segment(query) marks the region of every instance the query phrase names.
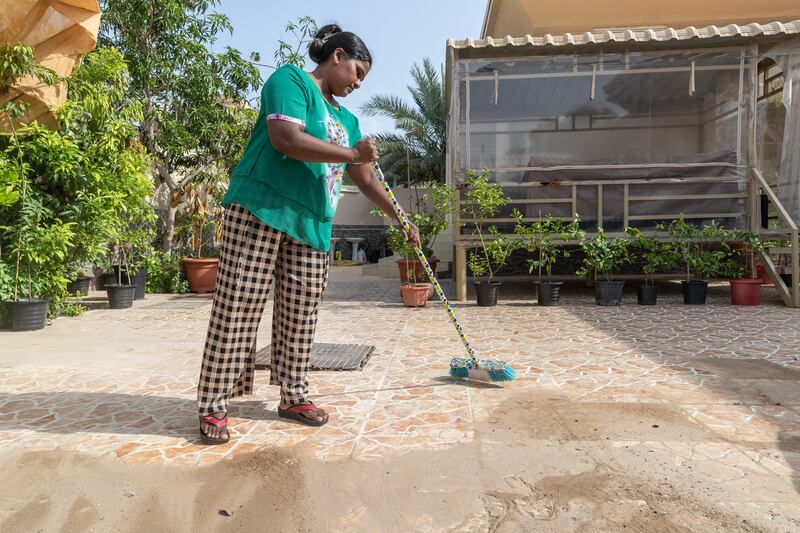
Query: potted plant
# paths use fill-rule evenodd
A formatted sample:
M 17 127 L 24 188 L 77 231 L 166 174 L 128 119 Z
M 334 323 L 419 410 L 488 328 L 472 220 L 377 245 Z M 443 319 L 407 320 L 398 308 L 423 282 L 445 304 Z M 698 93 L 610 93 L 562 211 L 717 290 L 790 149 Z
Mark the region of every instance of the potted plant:
M 409 219 L 418 227 L 422 249 L 434 273 L 439 261 L 433 254 L 432 248 L 438 235 L 448 228 L 448 216 L 452 213 L 454 201 L 454 190 L 450 187 L 440 183 L 431 183 L 428 190 L 417 202 L 415 213 L 406 213 Z M 429 298 L 434 294 L 432 284 L 428 283 L 428 278 L 424 268 L 416 253 L 406 242 L 399 227 L 395 225 L 391 225 L 386 228 L 386 239 L 388 247 L 397 258 L 395 262 L 398 267 L 401 283 L 427 283 L 429 290 Z M 388 216 L 379 209 L 375 208 L 370 213 L 388 219 Z
M 408 263 L 406 275 L 407 281 L 401 283 L 401 295 L 405 307 L 426 307 L 430 292 L 429 283 L 419 282 L 415 281 L 414 266 Z
M 708 279 L 726 275 L 736 270 L 736 264 L 731 255 L 728 244 L 725 240 L 728 232 L 715 223 L 701 228 L 691 224 L 687 224 L 682 217 L 671 222 L 668 227 L 668 231 L 673 247 L 677 254 L 684 262 L 686 266 L 686 279 L 682 281 L 684 303 L 688 305 L 702 305 L 706 303 Z M 716 241 L 720 241 L 720 247 L 716 250 L 711 244 Z
M 741 231 L 734 231 L 731 236 L 745 246 L 739 250 L 746 258 L 744 273 L 738 268 L 737 276 L 730 280 L 731 292 L 731 301 L 732 305 L 753 306 L 759 306 L 763 280 L 758 274 L 756 267 L 756 254 L 762 252 L 767 244 L 752 233 Z M 750 276 L 744 278 L 742 274 Z
M 182 189 L 182 193 L 187 196 L 189 220 L 191 225 L 191 247 L 193 257 L 186 257 L 182 260 L 191 292 L 200 293 L 214 292 L 219 265 L 219 257 L 203 257 L 204 231 L 211 218 L 215 223 L 215 240 L 221 240 L 223 210 L 219 201 L 219 194 L 213 184 L 208 184 L 196 187 L 190 182 L 186 182 Z
M 0 291 L 10 313 L 12 330 L 17 331 L 39 330 L 44 327 L 52 297 L 64 293 L 67 281 L 63 274 L 61 261 L 72 244 L 74 224 L 57 222 L 52 224 L 41 223 L 47 215 L 46 209 L 40 202 L 23 169 L 17 169 L 8 161 L 0 161 L 0 188 L 5 189 L 0 208 L 12 210 L 10 217 L 12 225 L 0 227 L 3 235 L 0 239 L 0 260 L 4 265 L 5 289 Z M 7 244 L 10 254 L 3 254 L 2 243 Z
M 117 259 L 117 264 L 114 270 L 114 278 L 112 283 L 106 283 L 105 288 L 107 295 L 110 309 L 127 309 L 132 307 L 135 297 L 136 286 L 131 279 L 130 270 L 128 261 L 129 253 L 129 246 L 125 243 L 118 242 L 115 248 L 115 255 Z
M 541 219 L 530 225 L 525 224 L 521 213 L 515 209 L 514 216 L 516 220 L 515 233 L 523 236 L 523 245 L 528 253 L 537 253 L 536 258 L 528 260 L 529 274 L 538 271 L 538 281 L 536 282 L 538 291 L 538 304 L 542 306 L 555 306 L 559 304 L 561 286 L 563 282 L 552 280 L 552 268 L 559 256 L 570 257 L 569 251 L 558 245 L 556 239 L 566 242 L 580 236 L 579 222 L 577 218 L 568 224 L 561 219 L 548 215 L 545 219 Z M 541 279 L 543 269 L 545 274 L 545 280 Z
M 580 246 L 585 255 L 582 267 L 576 272 L 583 277 L 594 275 L 595 297 L 597 305 L 610 306 L 619 306 L 622 302 L 624 281 L 618 280 L 613 280 L 612 276 L 621 266 L 632 263 L 632 258 L 629 252 L 629 241 L 627 237 L 608 238 L 602 228 L 598 228 L 597 236 L 588 239 L 582 230 L 579 235 Z
M 489 170 L 485 168 L 482 172 L 467 171 L 465 180 L 466 200 L 462 204 L 462 224 L 468 222 L 474 224 L 472 235 L 477 237 L 480 245 L 477 251 L 471 251 L 468 256 L 468 266 L 474 277 L 486 277 L 487 279 L 474 281 L 478 306 L 496 306 L 500 282 L 494 279 L 497 274 L 506 264 L 512 253 L 521 246 L 521 241 L 501 234 L 496 225 L 486 226 L 488 219 L 496 216 L 509 200 L 503 193 L 501 185 L 488 181 Z M 518 214 L 515 210 L 514 215 Z
M 643 261 L 642 269 L 645 276 L 645 284 L 637 286 L 637 300 L 639 305 L 657 305 L 658 287 L 655 283 L 654 276 L 656 272 L 674 268 L 677 262 L 677 255 L 673 247 L 670 243 L 661 240 L 655 235 L 649 236 L 634 228 L 628 228 L 628 234 L 634 237 L 638 252 Z M 656 230 L 664 230 L 663 226 L 658 226 Z
M 143 213 L 141 217 L 124 232 L 124 240 L 129 251 L 127 259 L 128 265 L 122 275 L 130 278 L 131 284 L 135 285 L 134 300 L 145 299 L 148 272 L 147 267 L 148 263 L 147 257 L 154 252 L 150 243 L 154 233 L 149 223 L 151 217 L 149 213 Z M 120 267 L 118 264 L 113 267 L 114 278 L 118 280 Z

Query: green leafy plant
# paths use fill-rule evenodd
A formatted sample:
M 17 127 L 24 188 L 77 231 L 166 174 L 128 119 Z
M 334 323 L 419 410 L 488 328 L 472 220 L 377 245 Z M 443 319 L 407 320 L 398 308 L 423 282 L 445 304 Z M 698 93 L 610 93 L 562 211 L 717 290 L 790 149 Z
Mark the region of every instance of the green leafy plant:
M 291 33 L 295 40 L 295 44 L 290 43 L 281 39 L 278 42 L 278 47 L 274 54 L 274 59 L 278 67 L 287 64 L 293 64 L 301 68 L 305 68 L 305 51 L 308 45 L 318 30 L 317 23 L 312 17 L 306 16 L 298 18 L 296 22 L 289 21 L 284 28 L 285 32 Z
M 409 218 L 419 229 L 422 251 L 429 259 L 432 255 L 432 248 L 438 235 L 448 228 L 449 223 L 448 218 L 453 211 L 455 193 L 452 188 L 440 183 L 430 183 L 428 192 L 424 194 L 423 201 L 417 203 L 417 213 L 406 213 Z M 416 253 L 406 242 L 398 225 L 391 225 L 386 228 L 386 235 L 388 246 L 396 256 L 402 259 L 413 260 L 417 259 Z M 375 207 L 370 214 L 388 219 L 387 215 Z
M 146 293 L 170 293 L 181 294 L 189 292 L 189 287 L 188 282 L 185 277 L 181 259 L 177 254 L 167 254 L 157 251 L 143 259 L 142 266 L 146 267 L 148 271 Z
M 220 34 L 233 32 L 229 18 L 212 10 L 220 1 L 186 2 L 182 0 L 101 0 L 103 14 L 98 41 L 102 46 L 115 47 L 123 53 L 131 73 L 130 93 L 142 103 L 142 117 L 138 130 L 140 142 L 145 146 L 152 159 L 151 173 L 156 185 L 165 187 L 171 199 L 163 216 L 163 235 L 160 241 L 163 252 L 172 250 L 176 216 L 184 200 L 185 185 L 209 175 L 228 175 L 239 160 L 248 140 L 256 114 L 247 99 L 261 84 L 260 71 L 235 48 L 214 46 Z
M 632 263 L 633 259 L 630 253 L 629 239 L 625 237 L 608 238 L 602 228 L 598 228 L 598 234 L 593 237 L 589 237 L 581 230 L 579 236 L 580 246 L 585 255 L 582 267 L 577 271 L 578 275 L 585 278 L 592 272 L 595 280 L 601 277 L 606 281 L 612 281 L 612 275 L 624 265 Z
M 728 233 L 728 239 L 732 241 L 740 243 L 744 245 L 743 249 L 738 250 L 739 253 L 745 256 L 745 270 L 738 269 L 733 277 L 742 277 L 747 275 L 752 279 L 757 279 L 756 262 L 756 255 L 769 248 L 770 242 L 761 240 L 757 235 L 749 232 L 737 230 L 733 230 Z
M 46 85 L 51 86 L 58 84 L 62 79 L 53 71 L 43 66 L 37 61 L 33 48 L 23 43 L 8 43 L 0 46 L 0 97 L 6 97 L 17 80 L 27 76 L 37 79 Z M 20 125 L 16 122 L 27 112 L 29 107 L 24 98 L 12 98 L 0 106 L 0 120 L 4 131 Z
M 728 240 L 730 236 L 729 232 L 717 224 L 706 225 L 701 228 L 691 224 L 687 224 L 683 217 L 673 221 L 666 227 L 674 249 L 686 265 L 686 281 L 691 281 L 693 275 L 698 279 L 703 280 L 718 277 L 735 277 L 739 267 L 732 255 Z M 720 243 L 720 248 L 716 249 L 711 245 L 716 242 Z
M 462 204 L 462 222 L 467 221 L 474 224 L 472 236 L 477 236 L 480 246 L 478 251 L 471 251 L 468 256 L 468 265 L 474 276 L 487 276 L 490 282 L 506 264 L 512 253 L 520 247 L 520 240 L 503 235 L 495 225 L 487 225 L 489 219 L 496 216 L 509 200 L 504 194 L 499 184 L 489 182 L 489 170 L 485 169 L 480 172 L 470 170 L 466 172 L 465 187 L 465 200 Z
M 643 263 L 642 269 L 645 275 L 645 285 L 655 285 L 654 274 L 660 271 L 673 269 L 677 264 L 679 257 L 674 247 L 671 243 L 660 240 L 657 235 L 648 235 L 635 228 L 629 228 L 626 233 L 635 238 L 634 243 L 637 249 L 636 253 L 642 258 Z
M 87 309 L 87 306 L 78 301 L 61 300 L 51 306 L 51 312 L 54 317 L 62 316 L 69 317 L 74 317 L 82 315 Z
M 538 271 L 538 277 L 541 282 L 543 269 L 547 280 L 551 279 L 553 266 L 559 257 L 570 257 L 570 252 L 558 244 L 559 240 L 566 243 L 581 236 L 578 218 L 568 223 L 562 219 L 548 214 L 546 218 L 535 221 L 531 224 L 526 224 L 523 219 L 523 215 L 517 210 L 513 210 L 513 215 L 516 220 L 516 224 L 514 230 L 516 234 L 522 236 L 522 245 L 528 252 L 537 254 L 536 258 L 528 260 L 529 274 Z

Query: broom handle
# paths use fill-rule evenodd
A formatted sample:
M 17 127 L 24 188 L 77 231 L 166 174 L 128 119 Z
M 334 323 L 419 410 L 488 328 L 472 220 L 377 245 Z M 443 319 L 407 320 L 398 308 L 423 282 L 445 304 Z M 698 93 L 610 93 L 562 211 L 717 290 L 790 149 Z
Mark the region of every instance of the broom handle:
M 414 250 L 424 267 L 427 274 L 439 298 L 447 310 L 449 316 L 463 343 L 470 358 L 475 360 L 476 356 L 471 347 L 465 335 L 453 309 L 445 295 L 430 265 L 421 248 L 414 246 Z M 411 229 L 407 216 L 399 204 L 380 168 L 377 162 L 373 162 L 373 169 L 377 178 L 382 185 L 403 228 L 407 231 Z

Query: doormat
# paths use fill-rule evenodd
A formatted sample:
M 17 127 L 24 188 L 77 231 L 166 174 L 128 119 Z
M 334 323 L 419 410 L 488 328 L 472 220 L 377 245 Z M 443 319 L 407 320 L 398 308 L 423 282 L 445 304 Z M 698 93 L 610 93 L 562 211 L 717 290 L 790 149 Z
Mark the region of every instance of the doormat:
M 311 352 L 309 368 L 312 371 L 333 370 L 350 371 L 363 369 L 376 347 L 367 345 L 324 343 L 314 343 Z M 269 368 L 271 359 L 271 344 L 256 352 L 256 370 L 264 370 Z

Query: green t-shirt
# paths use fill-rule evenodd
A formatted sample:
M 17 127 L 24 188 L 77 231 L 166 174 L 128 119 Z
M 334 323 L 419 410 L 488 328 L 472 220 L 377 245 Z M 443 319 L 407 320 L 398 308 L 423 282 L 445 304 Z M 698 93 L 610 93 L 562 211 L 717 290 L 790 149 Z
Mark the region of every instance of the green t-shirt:
M 235 203 L 240 204 L 265 223 L 288 234 L 297 240 L 323 251 L 329 251 L 332 224 L 339 198 L 340 190 L 347 164 L 342 163 L 303 162 L 288 157 L 274 149 L 269 139 L 267 120 L 285 120 L 302 125 L 306 133 L 324 141 L 352 148 L 361 138 L 358 119 L 340 104 L 338 109 L 326 101 L 318 87 L 306 72 L 293 65 L 284 65 L 271 75 L 262 89 L 260 111 L 244 155 L 233 171 L 228 191 L 223 200 L 223 205 Z

